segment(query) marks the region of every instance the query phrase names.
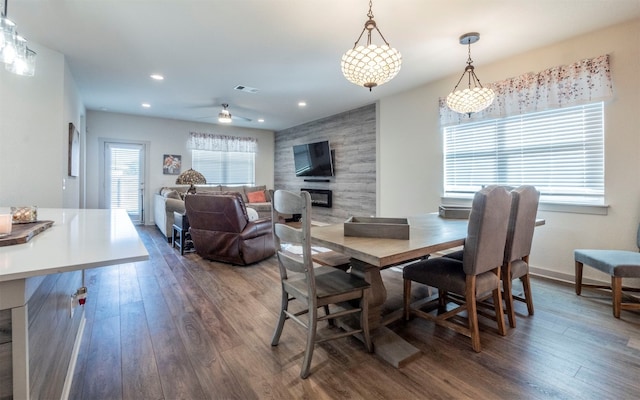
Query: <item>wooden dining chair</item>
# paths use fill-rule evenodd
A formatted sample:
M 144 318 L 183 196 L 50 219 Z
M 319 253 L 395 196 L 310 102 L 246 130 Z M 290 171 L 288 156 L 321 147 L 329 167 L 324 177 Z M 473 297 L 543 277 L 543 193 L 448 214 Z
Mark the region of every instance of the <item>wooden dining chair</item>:
M 512 301 L 517 300 L 526 303 L 528 314 L 533 316 L 534 310 L 529 274 L 529 258 L 535 226 L 540 194 L 534 186 L 528 185 L 523 185 L 512 190 L 512 200 L 508 231 L 505 246 L 504 259 L 501 271 L 503 291 L 503 298 L 505 302 L 505 311 L 508 317 L 510 327 L 516 328 L 515 312 Z M 523 296 L 514 295 L 512 281 L 519 278 L 523 288 Z M 463 261 L 463 250 L 444 255 L 443 256 Z
M 282 287 L 281 307 L 278 320 L 271 344 L 278 345 L 285 321 L 290 319 L 296 322 L 307 330 L 306 347 L 300 377 L 304 378 L 308 377 L 315 344 L 329 340 L 355 335 L 362 338 L 366 348 L 369 352 L 373 351 L 368 325 L 368 295 L 371 285 L 362 279 L 340 269 L 313 264 L 312 256 L 310 230 L 311 210 L 311 198 L 308 192 L 295 193 L 278 189 L 273 195 L 272 214 L 273 230 Z M 350 317 L 359 314 L 359 327 L 351 328 L 346 325 L 342 330 L 321 336 L 317 334 L 318 322 L 327 321 L 332 324 L 336 318 Z M 280 215 L 300 214 L 301 218 L 299 228 L 287 224 Z M 302 303 L 303 310 L 297 312 L 289 312 L 289 303 L 295 300 Z M 323 308 L 324 312 L 320 316 L 317 308 Z M 340 305 L 333 307 L 335 311 L 330 310 L 329 305 Z M 301 317 L 307 315 L 306 319 Z
M 464 250 L 463 261 L 444 257 L 435 257 L 406 266 L 403 270 L 404 286 L 403 300 L 404 308 L 404 316 L 407 321 L 411 315 L 427 319 L 471 338 L 472 348 L 477 352 L 481 352 L 478 321 L 477 301 L 492 295 L 498 331 L 502 336 L 506 335 L 500 286 L 500 273 L 503 260 L 510 213 L 511 195 L 503 186 L 488 186 L 475 194 L 472 204 Z M 438 289 L 438 298 L 423 304 L 419 301 L 417 306 L 410 304 L 412 280 Z M 451 310 L 447 310 L 449 293 L 462 296 L 464 301 Z M 462 311 L 467 311 L 466 324 L 460 323 L 457 318 Z M 438 313 L 434 315 L 432 306 L 437 306 Z M 432 308 L 423 312 L 423 306 Z
M 529 273 L 529 256 L 531 252 L 532 242 L 535 226 L 540 194 L 535 187 L 528 185 L 523 185 L 511 191 L 512 203 L 507 238 L 504 255 L 504 261 L 502 269 L 502 277 L 503 293 L 509 324 L 512 328 L 516 327 L 515 313 L 513 300 L 517 300 L 526 303 L 528 314 L 533 316 L 534 310 Z M 523 288 L 523 296 L 513 294 L 512 281 L 519 278 Z

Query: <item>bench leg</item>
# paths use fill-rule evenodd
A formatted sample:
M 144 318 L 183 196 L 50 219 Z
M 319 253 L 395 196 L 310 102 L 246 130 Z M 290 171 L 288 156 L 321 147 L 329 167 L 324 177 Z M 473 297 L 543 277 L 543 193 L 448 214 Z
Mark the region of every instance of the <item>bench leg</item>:
M 611 285 L 613 301 L 613 314 L 615 318 L 620 318 L 621 307 L 622 297 L 622 278 L 613 276 L 611 278 Z
M 581 295 L 582 283 L 583 263 L 578 261 L 575 261 L 575 291 L 577 295 Z

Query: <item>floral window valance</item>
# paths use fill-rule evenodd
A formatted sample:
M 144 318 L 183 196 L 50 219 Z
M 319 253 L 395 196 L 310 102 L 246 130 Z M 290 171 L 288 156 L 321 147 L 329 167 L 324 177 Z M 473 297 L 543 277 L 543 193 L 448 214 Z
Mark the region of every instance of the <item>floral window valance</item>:
M 244 152 L 257 153 L 257 139 L 249 137 L 240 137 L 234 136 L 216 135 L 204 133 L 191 132 L 187 147 L 188 149 L 231 152 Z
M 565 107 L 605 100 L 612 98 L 613 92 L 609 61 L 609 55 L 603 55 L 595 58 L 582 60 L 573 64 L 555 67 L 536 73 L 529 73 L 488 85 L 497 94 L 494 102 L 487 109 L 469 116 L 457 113 L 448 108 L 444 98 L 439 99 L 440 122 L 442 126 L 486 119 L 490 119 Z

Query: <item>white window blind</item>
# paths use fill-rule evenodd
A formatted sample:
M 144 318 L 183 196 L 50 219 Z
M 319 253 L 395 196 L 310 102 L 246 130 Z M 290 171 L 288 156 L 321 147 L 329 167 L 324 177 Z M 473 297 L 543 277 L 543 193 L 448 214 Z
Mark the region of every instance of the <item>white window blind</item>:
M 204 175 L 208 184 L 239 185 L 255 185 L 255 153 L 251 152 L 231 152 L 221 151 L 199 150 L 194 149 L 192 152 L 192 158 L 193 168 Z
M 140 216 L 140 178 L 141 174 L 140 165 L 140 155 L 141 151 L 139 148 L 122 146 L 116 147 L 110 145 L 110 164 L 109 168 L 110 174 L 110 208 L 124 208 L 129 214 L 134 219 Z
M 444 197 L 469 197 L 484 186 L 494 184 L 510 186 L 533 185 L 541 192 L 541 201 L 582 204 L 604 204 L 604 137 L 603 102 L 590 104 L 445 127 L 444 132 Z

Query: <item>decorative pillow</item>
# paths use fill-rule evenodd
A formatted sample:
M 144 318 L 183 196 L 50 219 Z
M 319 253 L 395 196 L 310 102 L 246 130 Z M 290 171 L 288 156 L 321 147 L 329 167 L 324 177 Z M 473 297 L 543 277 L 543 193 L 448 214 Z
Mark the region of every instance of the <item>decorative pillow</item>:
M 248 218 L 249 221 L 253 221 L 258 219 L 259 217 L 259 215 L 255 209 L 247 207 L 246 209 Z
M 164 197 L 167 198 L 182 200 L 180 195 L 177 191 L 173 190 L 172 190 L 164 193 Z
M 254 191 L 256 192 L 251 192 L 247 193 L 248 201 L 250 203 L 256 203 L 267 202 L 266 197 L 264 191 Z

